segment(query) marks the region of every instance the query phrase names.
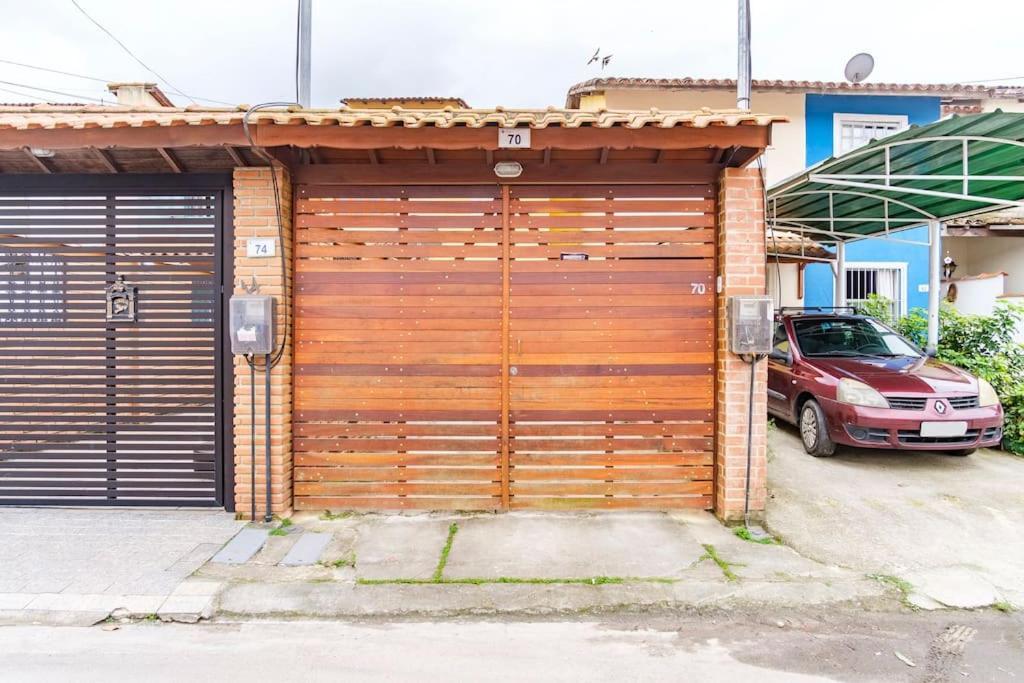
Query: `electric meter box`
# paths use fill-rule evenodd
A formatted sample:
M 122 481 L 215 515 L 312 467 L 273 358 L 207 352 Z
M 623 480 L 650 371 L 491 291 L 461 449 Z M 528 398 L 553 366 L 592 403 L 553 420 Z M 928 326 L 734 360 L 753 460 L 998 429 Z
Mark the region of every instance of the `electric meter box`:
M 229 316 L 232 353 L 236 355 L 248 354 L 257 355 L 264 355 L 272 353 L 274 344 L 274 300 L 272 296 L 258 295 L 235 295 L 230 298 L 229 307 Z
M 733 353 L 741 355 L 750 354 L 767 354 L 771 351 L 774 331 L 774 304 L 771 297 L 763 296 L 734 296 L 729 298 L 729 333 L 730 349 Z

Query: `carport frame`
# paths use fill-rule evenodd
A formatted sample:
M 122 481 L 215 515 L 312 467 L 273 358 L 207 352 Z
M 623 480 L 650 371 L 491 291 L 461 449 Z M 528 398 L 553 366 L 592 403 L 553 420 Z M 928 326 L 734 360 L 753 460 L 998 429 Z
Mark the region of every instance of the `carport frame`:
M 938 343 L 939 296 L 941 285 L 941 229 L 944 221 L 1006 208 L 1024 207 L 1024 115 L 999 112 L 959 117 L 916 128 L 876 141 L 840 157 L 828 159 L 769 189 L 767 218 L 771 226 L 797 231 L 819 241 L 836 244 L 835 305 L 845 305 L 845 244 L 864 239 L 888 239 L 896 242 L 929 247 L 929 289 L 927 349 L 934 354 Z M 892 234 L 927 224 L 928 242 L 891 238 Z M 986 184 L 979 192 L 978 183 Z

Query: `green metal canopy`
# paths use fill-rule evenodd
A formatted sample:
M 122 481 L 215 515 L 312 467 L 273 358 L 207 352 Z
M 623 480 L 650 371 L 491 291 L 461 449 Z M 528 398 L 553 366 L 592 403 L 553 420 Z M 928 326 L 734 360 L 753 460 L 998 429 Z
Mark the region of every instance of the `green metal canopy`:
M 876 141 L 837 158 L 830 158 L 771 188 L 768 193 L 768 220 L 775 228 L 797 231 L 822 242 L 843 242 L 888 234 L 925 224 L 1010 207 L 1024 207 L 1024 113 L 995 113 L 961 116 L 918 127 Z

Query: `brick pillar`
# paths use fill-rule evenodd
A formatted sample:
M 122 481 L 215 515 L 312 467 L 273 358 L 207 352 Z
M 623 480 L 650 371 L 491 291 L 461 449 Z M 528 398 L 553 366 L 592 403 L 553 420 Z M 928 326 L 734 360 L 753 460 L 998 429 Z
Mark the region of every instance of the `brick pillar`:
M 724 170 L 719 182 L 718 269 L 722 287 L 717 304 L 718 339 L 717 343 L 715 493 L 715 513 L 724 522 L 742 521 L 744 505 L 750 366 L 728 350 L 727 303 L 731 295 L 764 295 L 766 266 L 764 206 L 761 182 L 756 168 L 745 169 L 729 168 Z M 763 360 L 757 365 L 754 396 L 750 511 L 755 519 L 762 518 L 766 497 L 766 451 L 767 425 L 766 404 L 767 366 Z
M 246 242 L 249 237 L 277 237 L 278 231 L 271 172 L 270 168 L 236 168 L 234 172 L 234 293 L 244 293 L 241 283 L 251 284 L 253 276 L 259 286 L 258 293 L 275 297 L 277 346 L 281 345 L 285 319 L 280 254 L 283 249 L 288 278 L 292 269 L 292 189 L 290 175 L 285 168 L 276 168 L 283 218 L 282 229 L 284 244 L 276 243 L 277 253 L 273 258 L 246 258 Z M 284 354 L 271 373 L 271 458 L 272 514 L 290 515 L 292 506 L 292 350 L 293 320 Z M 250 514 L 250 494 L 252 478 L 251 447 L 250 368 L 243 357 L 237 356 L 234 365 L 234 446 L 236 515 L 247 519 Z M 256 372 L 256 466 L 255 470 L 257 515 L 262 517 L 266 506 L 264 371 L 259 363 Z

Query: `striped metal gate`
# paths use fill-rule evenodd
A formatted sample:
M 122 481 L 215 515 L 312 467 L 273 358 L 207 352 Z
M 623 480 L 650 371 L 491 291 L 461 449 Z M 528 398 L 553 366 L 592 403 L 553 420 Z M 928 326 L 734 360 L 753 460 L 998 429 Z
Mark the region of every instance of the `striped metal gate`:
M 673 186 L 299 186 L 296 210 L 295 505 L 298 509 L 708 508 L 712 503 L 714 338 L 714 189 L 705 183 Z
M 10 184 L 1 185 L 0 206 L 0 504 L 123 505 L 220 505 L 223 500 L 222 436 L 218 344 L 222 271 L 220 242 L 224 220 L 224 190 L 166 189 L 170 183 L 158 181 L 149 189 L 100 183 L 53 185 L 52 189 L 12 190 Z M 113 310 L 108 315 L 108 290 L 121 284 L 135 297 L 135 316 L 120 308 L 125 296 L 114 294 Z

